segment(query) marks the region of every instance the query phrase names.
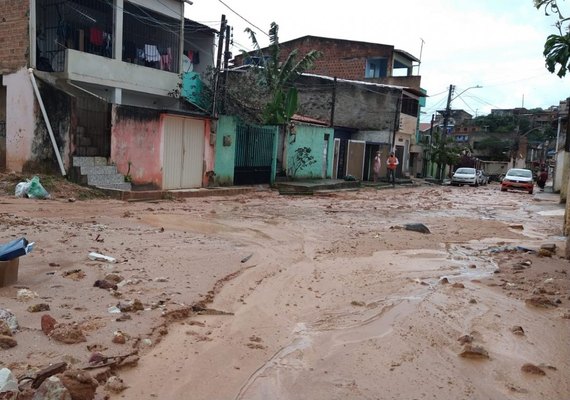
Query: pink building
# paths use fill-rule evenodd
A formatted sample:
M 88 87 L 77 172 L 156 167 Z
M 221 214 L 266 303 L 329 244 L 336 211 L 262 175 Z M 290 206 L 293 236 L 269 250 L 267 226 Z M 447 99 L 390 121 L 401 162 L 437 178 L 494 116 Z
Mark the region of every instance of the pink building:
M 7 0 L 0 3 L 0 15 L 5 16 L 0 26 L 0 169 L 27 172 L 52 170 L 67 174 L 83 183 L 102 187 L 129 190 L 131 184 L 163 189 L 202 187 L 208 183 L 208 175 L 214 166 L 214 139 L 209 115 L 199 108 L 172 96 L 172 91 L 179 86 L 181 72 L 204 72 L 213 62 L 214 30 L 184 18 L 185 1 L 179 0 L 116 0 L 108 2 L 96 0 L 73 0 L 62 2 L 47 0 Z

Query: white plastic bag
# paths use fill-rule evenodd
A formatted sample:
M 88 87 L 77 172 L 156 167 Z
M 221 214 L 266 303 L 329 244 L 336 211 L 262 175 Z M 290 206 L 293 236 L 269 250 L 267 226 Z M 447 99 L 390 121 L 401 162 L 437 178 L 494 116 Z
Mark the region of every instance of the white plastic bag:
M 32 182 L 29 181 L 25 182 L 21 182 L 16 185 L 15 192 L 15 196 L 18 197 L 27 197 L 27 193 Z
M 88 258 L 91 260 L 96 261 L 105 261 L 111 263 L 116 263 L 117 261 L 115 258 L 97 253 L 96 252 L 92 252 L 88 254 Z

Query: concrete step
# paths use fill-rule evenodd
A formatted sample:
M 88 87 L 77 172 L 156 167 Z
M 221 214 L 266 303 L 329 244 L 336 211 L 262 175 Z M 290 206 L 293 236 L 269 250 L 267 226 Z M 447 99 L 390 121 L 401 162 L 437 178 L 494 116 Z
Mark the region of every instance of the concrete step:
M 115 165 L 94 165 L 92 166 L 81 166 L 80 169 L 82 175 L 108 174 L 111 175 L 117 174 L 117 170 Z
M 105 166 L 108 164 L 107 159 L 106 157 L 98 157 L 78 156 L 74 156 L 73 159 L 73 166 L 75 167 L 90 166 L 94 166 L 96 165 L 101 166 Z
M 112 184 L 118 184 L 126 182 L 123 175 L 119 174 L 88 174 L 87 177 L 87 184 L 91 186 L 98 186 Z
M 125 191 L 130 191 L 132 190 L 132 186 L 130 182 L 121 182 L 123 183 L 110 184 L 98 185 L 94 185 L 98 188 L 103 189 L 107 189 Z

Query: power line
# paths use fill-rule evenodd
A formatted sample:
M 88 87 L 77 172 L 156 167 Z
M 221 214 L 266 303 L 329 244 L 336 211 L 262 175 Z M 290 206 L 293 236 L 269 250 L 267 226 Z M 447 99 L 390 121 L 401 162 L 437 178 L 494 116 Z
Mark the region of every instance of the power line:
M 241 15 L 233 9 L 223 1 L 221 0 L 217 0 L 226 7 L 236 15 L 243 20 L 255 28 L 260 32 L 266 36 L 269 37 L 269 33 L 268 35 L 265 31 L 258 27 L 247 19 Z

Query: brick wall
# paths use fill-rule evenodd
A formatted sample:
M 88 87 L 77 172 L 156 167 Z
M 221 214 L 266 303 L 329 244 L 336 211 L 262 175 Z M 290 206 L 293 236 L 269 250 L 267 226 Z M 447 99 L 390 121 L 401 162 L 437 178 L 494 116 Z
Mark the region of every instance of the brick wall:
M 300 56 L 307 54 L 310 50 L 319 50 L 322 54 L 320 58 L 316 61 L 314 68 L 309 72 L 317 74 L 352 80 L 361 80 L 365 79 L 366 59 L 372 57 L 384 57 L 388 59 L 388 64 L 391 65 L 391 59 L 393 50 L 392 46 L 362 42 L 357 42 L 344 40 L 315 37 L 309 36 L 280 44 L 282 54 L 286 56 L 296 47 Z
M 366 62 L 367 58 L 384 57 L 388 59 L 388 65 L 392 65 L 393 46 L 372 43 L 308 36 L 286 42 L 280 43 L 281 54 L 283 59 L 294 49 L 298 49 L 298 54 L 302 56 L 313 50 L 321 51 L 322 55 L 316 62 L 314 68 L 308 72 L 316 74 L 352 80 L 364 80 L 365 76 Z M 241 65 L 242 60 L 242 56 L 240 55 L 235 57 L 235 65 Z
M 29 8 L 29 0 L 0 0 L 0 73 L 12 72 L 26 66 L 28 61 L 29 35 L 29 26 L 28 22 Z

